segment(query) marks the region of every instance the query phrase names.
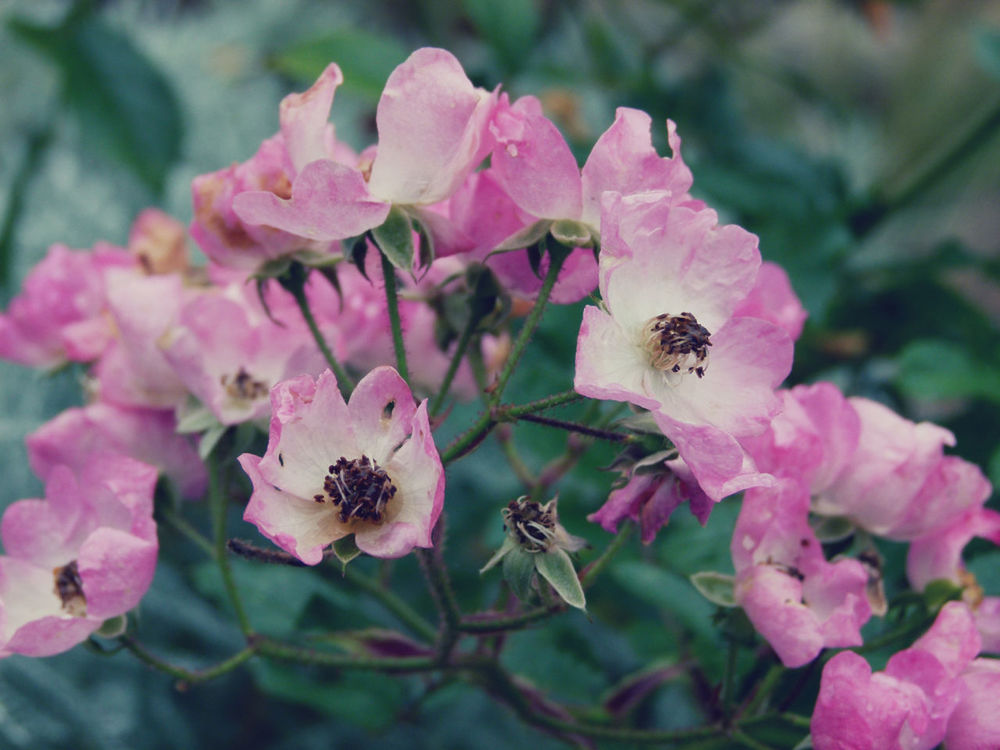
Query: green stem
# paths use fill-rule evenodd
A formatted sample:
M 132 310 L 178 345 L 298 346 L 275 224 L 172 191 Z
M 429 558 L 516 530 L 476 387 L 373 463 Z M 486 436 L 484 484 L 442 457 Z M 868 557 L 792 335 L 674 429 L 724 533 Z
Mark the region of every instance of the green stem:
M 533 414 L 525 414 L 517 418 L 521 421 L 526 421 L 572 432 L 611 442 L 622 443 L 628 443 L 636 441 L 633 436 L 616 432 L 594 428 L 573 422 L 551 418 Z
M 544 606 L 513 615 L 494 615 L 487 613 L 479 613 L 467 616 L 459 623 L 459 628 L 462 632 L 473 633 L 492 633 L 518 629 L 549 616 L 564 610 L 564 605 L 558 604 L 552 607 Z
M 727 648 L 727 658 L 720 702 L 724 710 L 728 713 L 728 708 L 732 701 L 733 697 L 738 651 L 738 647 L 734 639 L 730 639 Z
M 428 583 L 433 598 L 441 616 L 441 627 L 438 636 L 438 659 L 442 664 L 448 661 L 453 647 L 458 638 L 461 619 L 461 613 L 455 598 L 446 569 L 440 556 L 439 545 L 431 549 L 417 549 L 416 554 Z
M 241 598 L 234 579 L 228 556 L 226 520 L 227 516 L 227 499 L 221 480 L 217 447 L 206 461 L 209 481 L 208 496 L 212 519 L 214 535 L 214 557 L 218 566 L 229 598 L 241 630 L 248 639 L 254 632 L 242 604 Z M 226 443 L 225 439 L 219 443 Z
M 540 322 L 552 290 L 557 280 L 564 258 L 550 254 L 550 265 L 538 294 L 536 302 L 513 343 L 510 353 L 498 377 L 490 402 L 492 406 L 498 406 L 501 401 L 503 392 L 514 372 L 527 345 Z
M 513 405 L 501 407 L 501 413 L 512 418 L 517 418 L 580 400 L 585 397 L 572 390 L 568 390 L 520 405 Z
M 614 537 L 599 557 L 587 566 L 580 578 L 581 586 L 588 588 L 606 567 L 623 546 L 630 536 L 634 527 L 634 523 L 628 522 Z
M 739 730 L 734 730 L 730 737 L 742 746 L 750 749 L 751 750 L 773 750 L 772 747 L 756 740 Z
M 497 423 L 491 416 L 488 410 L 481 413 L 474 424 L 467 430 L 456 438 L 444 451 L 441 455 L 442 464 L 446 465 L 468 453 L 480 443 Z
M 256 645 L 251 644 L 246 648 L 214 666 L 209 668 L 198 670 L 189 670 L 169 663 L 155 656 L 131 636 L 123 635 L 119 639 L 123 646 L 135 655 L 140 661 L 181 681 L 188 683 L 195 683 L 207 681 L 228 673 L 250 659 L 257 651 Z
M 437 636 L 437 630 L 423 617 L 390 590 L 384 588 L 375 580 L 357 571 L 350 565 L 344 570 L 344 577 L 350 582 L 377 600 L 413 631 L 428 641 L 433 641 Z
M 186 519 L 181 516 L 172 508 L 164 506 L 157 511 L 165 521 L 202 550 L 210 557 L 215 557 L 216 552 L 212 542 L 197 529 Z
M 384 253 L 380 253 L 387 303 L 387 308 L 389 316 L 398 373 L 404 380 L 409 381 L 409 375 L 402 333 L 401 321 L 399 311 L 397 285 L 395 273 L 395 268 Z
M 360 657 L 301 647 L 285 643 L 265 637 L 257 637 L 254 642 L 258 653 L 267 657 L 313 665 L 345 669 L 356 669 L 378 671 L 389 673 L 397 673 L 430 671 L 439 667 L 436 657 L 404 657 L 390 658 Z
M 496 436 L 507 461 L 515 475 L 527 490 L 531 490 L 536 485 L 537 481 L 529 468 L 525 463 L 518 452 L 513 440 L 513 431 L 511 425 L 500 425 L 497 429 Z
M 753 715 L 764 702 L 768 700 L 787 669 L 781 664 L 774 664 L 769 670 L 758 684 L 755 689 L 750 698 L 743 707 L 736 712 L 736 716 L 749 715 Z
M 473 338 L 475 323 L 471 317 L 463 330 L 454 353 L 450 361 L 449 366 L 441 385 L 430 406 L 430 413 L 432 417 L 439 413 L 455 376 L 468 347 Z
M 305 285 L 309 271 L 301 263 L 293 262 L 285 276 L 279 280 L 282 284 L 293 296 L 308 327 L 319 349 L 336 377 L 342 392 L 346 398 L 354 388 L 354 382 L 336 358 L 326 341 L 311 311 L 305 291 Z

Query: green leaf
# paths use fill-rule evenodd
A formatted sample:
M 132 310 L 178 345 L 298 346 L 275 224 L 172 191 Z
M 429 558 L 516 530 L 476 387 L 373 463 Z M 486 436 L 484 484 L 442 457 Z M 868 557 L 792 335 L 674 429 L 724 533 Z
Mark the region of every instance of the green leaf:
M 577 608 L 584 609 L 586 604 L 584 593 L 575 569 L 568 555 L 563 549 L 554 548 L 548 552 L 536 554 L 535 568 L 542 577 L 550 583 L 562 599 L 568 604 Z
M 899 373 L 897 380 L 899 387 L 908 395 L 915 398 L 932 399 L 984 397 L 1000 404 L 1000 382 L 994 369 L 976 360 L 968 351 L 953 343 L 942 340 L 923 340 L 914 342 L 905 348 L 899 356 Z
M 733 576 L 713 571 L 701 571 L 690 576 L 689 579 L 699 593 L 711 602 L 724 607 L 732 607 L 736 606 L 734 594 L 734 584 L 735 580 Z
M 359 94 L 371 99 L 378 99 L 387 79 L 395 67 L 406 59 L 408 49 L 389 35 L 369 33 L 355 28 L 345 27 L 330 33 L 298 41 L 271 57 L 271 63 L 277 71 L 310 85 L 332 60 L 339 65 L 344 75 L 343 91 Z
M 526 552 L 518 546 L 511 550 L 503 556 L 503 574 L 515 595 L 522 601 L 529 601 L 532 596 L 532 581 L 535 569 L 534 554 Z
M 976 55 L 983 68 L 995 77 L 1000 78 L 1000 30 L 989 28 L 984 28 L 977 31 L 975 35 L 975 47 Z
M 408 272 L 412 269 L 415 250 L 413 242 L 413 230 L 411 218 L 404 210 L 398 207 L 393 207 L 382 225 L 372 230 L 372 235 L 376 243 L 386 257 L 394 267 Z
M 522 68 L 534 46 L 541 22 L 539 11 L 535 0 L 506 0 L 502 4 L 491 0 L 463 0 L 464 9 L 481 35 L 489 41 L 491 47 L 496 50 L 501 61 L 510 72 L 516 71 Z
M 15 36 L 35 48 L 57 68 L 62 78 L 62 96 L 65 105 L 78 121 L 84 138 L 93 149 L 101 151 L 124 164 L 155 192 L 160 193 L 169 170 L 180 154 L 183 126 L 179 105 L 165 77 L 127 38 L 109 27 L 99 18 L 87 12 L 69 14 L 64 22 L 56 27 L 38 25 L 20 18 L 12 18 L 6 25 Z

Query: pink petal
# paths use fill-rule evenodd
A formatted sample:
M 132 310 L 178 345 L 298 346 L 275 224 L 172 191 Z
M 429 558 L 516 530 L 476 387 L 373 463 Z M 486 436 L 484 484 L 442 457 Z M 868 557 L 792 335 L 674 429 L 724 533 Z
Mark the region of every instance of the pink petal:
M 299 173 L 309 162 L 328 158 L 326 139 L 329 115 L 336 89 L 343 81 L 341 70 L 335 63 L 330 63 L 310 89 L 302 93 L 289 94 L 281 101 L 279 113 L 280 127 L 294 170 Z
M 87 603 L 87 616 L 102 619 L 125 613 L 136 606 L 151 584 L 156 566 L 158 546 L 155 539 L 147 541 L 122 530 L 104 527 L 96 530 L 81 546 L 77 561 Z
M 385 465 L 395 449 L 411 432 L 416 406 L 410 389 L 393 367 L 383 366 L 370 371 L 357 385 L 350 398 L 348 409 L 359 451 L 380 465 Z

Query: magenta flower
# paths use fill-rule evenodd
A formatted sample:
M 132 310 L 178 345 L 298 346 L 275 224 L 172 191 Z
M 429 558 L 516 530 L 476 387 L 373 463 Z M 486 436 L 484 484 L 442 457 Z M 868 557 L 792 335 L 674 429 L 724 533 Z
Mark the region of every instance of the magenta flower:
M 152 498 L 157 475 L 155 468 L 122 456 L 102 453 L 77 474 L 64 466 L 53 469 L 46 484 L 46 499 L 21 500 L 6 508 L 0 528 L 6 554 L 0 558 L 0 655 L 19 654 L 45 656 L 59 653 L 86 639 L 108 619 L 134 609 L 152 581 L 158 550 Z
M 808 523 L 809 497 L 806 489 L 793 480 L 784 479 L 774 488 L 752 488 L 746 492 L 731 544 L 731 550 L 736 576 L 734 591 L 736 602 L 743 608 L 754 626 L 769 643 L 786 667 L 798 667 L 812 661 L 824 647 L 854 646 L 862 643 L 860 628 L 870 618 L 871 608 L 865 592 L 869 576 L 858 560 L 846 559 L 831 563 L 826 560 L 820 543 Z
M 279 383 L 271 392 L 272 413 L 268 449 L 263 457 L 245 453 L 238 459 L 254 485 L 244 517 L 277 545 L 311 566 L 322 560 L 324 547 L 353 533 L 358 549 L 375 557 L 400 557 L 416 547 L 431 547 L 431 533 L 441 511 L 444 497 L 444 471 L 430 432 L 426 401 L 417 406 L 407 385 L 391 367 L 379 367 L 362 378 L 346 404 L 333 374 L 326 370 L 316 381 L 306 375 Z
M 961 677 L 980 650 L 980 642 L 967 606 L 957 602 L 949 602 L 942 609 L 931 629 L 911 647 L 892 656 L 883 672 L 873 673 L 865 658 L 849 651 L 837 654 L 824 666 L 819 693 L 811 724 L 813 746 L 818 750 L 931 750 L 944 739 L 950 719 L 968 689 Z M 966 730 L 977 731 L 966 715 L 956 733 Z M 957 744 L 956 748 L 991 747 Z M 997 706 L 995 694 L 989 706 Z
M 1000 659 L 977 658 L 958 676 L 963 688 L 962 697 L 949 718 L 944 744 L 947 750 L 987 750 L 1000 747 L 1000 714 L 997 710 L 998 700 L 1000 696 Z
M 607 193 L 603 218 L 600 287 L 604 307 L 585 307 L 577 348 L 575 386 L 579 393 L 594 398 L 627 401 L 652 411 L 661 430 L 670 438 L 708 496 L 714 499 L 772 480 L 757 471 L 736 438 L 762 432 L 781 406 L 773 391 L 791 369 L 792 343 L 785 331 L 762 319 L 734 316 L 734 311 L 754 286 L 761 261 L 755 237 L 737 226 L 718 226 L 716 212 L 674 204 L 670 192 L 656 191 L 627 196 Z
M 389 76 L 377 108 L 378 144 L 373 162 L 352 166 L 321 157 L 317 148 L 311 150 L 312 162 L 301 165 L 287 196 L 274 191 L 246 191 L 235 197 L 232 207 L 246 225 L 260 226 L 315 241 L 330 241 L 358 235 L 383 223 L 392 205 L 427 206 L 448 198 L 483 160 L 491 146 L 485 129 L 497 95 L 472 86 L 456 57 L 443 49 L 425 48 L 417 50 Z

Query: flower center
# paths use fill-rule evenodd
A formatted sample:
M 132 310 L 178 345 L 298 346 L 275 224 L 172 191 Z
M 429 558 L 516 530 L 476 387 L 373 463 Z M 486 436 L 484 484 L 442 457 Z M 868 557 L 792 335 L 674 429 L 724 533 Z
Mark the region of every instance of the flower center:
M 329 501 L 339 509 L 339 518 L 343 523 L 355 519 L 378 524 L 383 521 L 387 503 L 398 491 L 387 472 L 363 454 L 359 459 L 348 460 L 344 457 L 339 458 L 335 464 L 329 466 L 329 471 L 324 480 L 324 494 L 316 494 L 313 499 L 320 504 Z
M 222 375 L 219 382 L 224 388 L 228 396 L 235 400 L 245 400 L 252 401 L 267 395 L 269 391 L 268 385 L 264 381 L 256 380 L 241 366 L 235 376 Z
M 527 552 L 545 552 L 551 547 L 555 536 L 556 518 L 549 507 L 522 497 L 509 503 L 508 507 L 501 511 L 506 528 L 513 533 L 521 547 Z
M 86 615 L 86 601 L 82 586 L 82 580 L 79 574 L 77 561 L 75 560 L 64 566 L 53 569 L 54 581 L 54 591 L 60 599 L 63 610 L 73 617 L 82 617 Z
M 694 315 L 688 312 L 683 312 L 678 315 L 660 314 L 648 321 L 644 330 L 643 346 L 649 355 L 651 365 L 662 372 L 679 373 L 683 371 L 696 374 L 700 379 L 704 376 L 708 362 L 708 348 L 712 345 L 708 329 L 698 323 Z

